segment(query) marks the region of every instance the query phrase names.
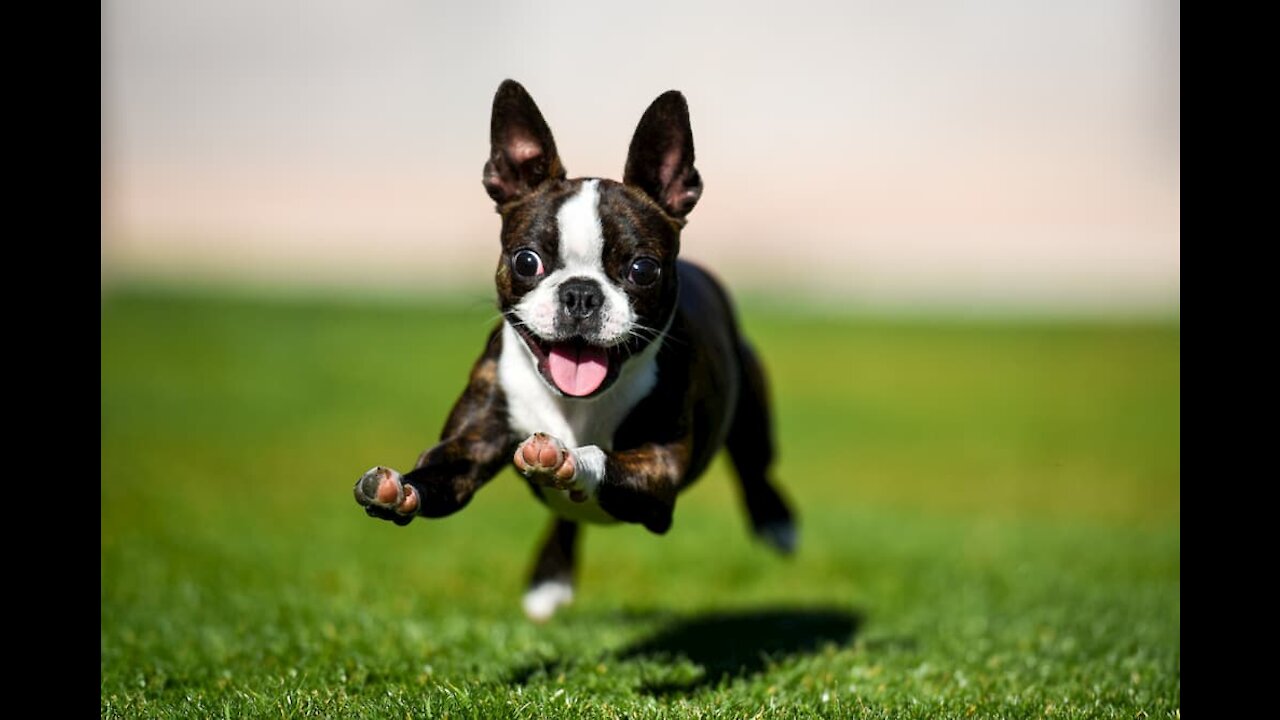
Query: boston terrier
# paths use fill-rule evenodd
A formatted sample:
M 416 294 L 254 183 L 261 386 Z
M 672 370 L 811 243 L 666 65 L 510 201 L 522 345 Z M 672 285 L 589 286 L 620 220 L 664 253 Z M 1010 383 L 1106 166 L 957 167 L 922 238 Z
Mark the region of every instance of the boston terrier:
M 501 253 L 495 275 L 501 316 L 444 426 L 439 443 L 420 454 L 414 469 L 403 475 L 388 467 L 373 467 L 356 482 L 353 495 L 368 515 L 405 525 L 417 516 L 442 517 L 461 510 L 481 487 L 510 462 L 554 516 L 534 562 L 522 609 L 533 620 L 544 621 L 572 598 L 579 523 L 635 523 L 660 536 L 671 528 L 677 494 L 699 477 L 722 446 L 730 453 L 754 534 L 782 553 L 792 553 L 796 542 L 794 515 L 769 476 L 774 453 L 766 381 L 760 361 L 742 335 L 726 292 L 706 270 L 678 257 L 681 232 L 702 191 L 685 97 L 675 90 L 662 94 L 645 110 L 632 139 L 621 183 L 601 178 L 567 178 L 551 132 L 534 101 L 519 83 L 506 79 L 494 95 L 490 130 L 491 146 L 482 181 L 501 218 Z

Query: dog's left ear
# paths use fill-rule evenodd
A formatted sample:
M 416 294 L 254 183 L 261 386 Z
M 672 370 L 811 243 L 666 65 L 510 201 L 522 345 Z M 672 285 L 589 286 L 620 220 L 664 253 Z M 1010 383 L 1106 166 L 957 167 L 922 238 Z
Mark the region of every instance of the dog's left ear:
M 661 95 L 651 104 L 642 117 L 631 142 L 624 173 L 624 183 L 639 187 L 673 217 L 682 218 L 690 212 L 698 201 L 702 192 L 702 181 L 694 165 L 694 148 L 687 104 L 681 92 L 671 90 Z

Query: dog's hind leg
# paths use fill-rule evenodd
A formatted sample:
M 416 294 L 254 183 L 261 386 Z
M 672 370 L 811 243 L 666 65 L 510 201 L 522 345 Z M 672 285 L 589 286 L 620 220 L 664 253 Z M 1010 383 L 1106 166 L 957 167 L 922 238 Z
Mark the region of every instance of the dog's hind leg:
M 527 617 L 537 622 L 546 622 L 559 607 L 570 603 L 573 599 L 576 559 L 576 545 L 579 529 L 578 523 L 554 517 L 548 532 L 542 543 L 535 560 L 527 590 L 522 599 L 522 607 Z
M 763 369 L 757 357 L 745 340 L 739 340 L 739 353 L 742 369 L 739 396 L 734 417 L 726 441 L 726 447 L 739 478 L 745 504 L 754 534 L 783 554 L 793 553 L 797 542 L 795 518 L 786 501 L 770 479 L 770 470 L 774 460 L 773 429 L 766 381 Z

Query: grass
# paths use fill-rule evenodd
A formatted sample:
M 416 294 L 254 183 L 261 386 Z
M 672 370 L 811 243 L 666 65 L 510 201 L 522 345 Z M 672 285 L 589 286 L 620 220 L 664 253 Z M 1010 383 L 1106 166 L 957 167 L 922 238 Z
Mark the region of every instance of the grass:
M 678 503 L 674 529 L 661 539 L 635 526 L 587 529 L 577 603 L 545 627 L 521 616 L 517 601 L 545 513 L 511 471 L 504 471 L 461 514 L 400 528 L 365 517 L 349 493 L 357 475 L 375 463 L 407 468 L 434 439 L 494 316 L 485 306 L 260 300 L 238 295 L 117 291 L 104 296 L 102 362 L 101 713 L 104 717 L 957 717 L 1178 717 L 1180 713 L 1179 332 L 1175 323 L 948 322 L 816 315 L 760 301 L 744 304 L 743 319 L 772 373 L 781 453 L 778 475 L 802 515 L 801 550 L 785 561 L 751 540 L 723 457 Z

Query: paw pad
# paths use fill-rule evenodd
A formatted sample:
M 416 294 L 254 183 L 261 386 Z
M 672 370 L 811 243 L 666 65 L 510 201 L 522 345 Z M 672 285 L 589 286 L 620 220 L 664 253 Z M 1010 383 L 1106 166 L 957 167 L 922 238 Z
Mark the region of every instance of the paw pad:
M 418 493 L 414 487 L 404 483 L 400 474 L 391 468 L 377 466 L 364 473 L 354 486 L 353 491 L 357 503 L 367 508 L 378 508 L 392 511 L 398 514 L 411 516 L 416 513 L 419 503 Z
M 575 472 L 573 456 L 557 439 L 545 433 L 535 433 L 517 447 L 513 460 L 516 467 L 522 474 L 540 484 L 561 489 L 570 489 Z

